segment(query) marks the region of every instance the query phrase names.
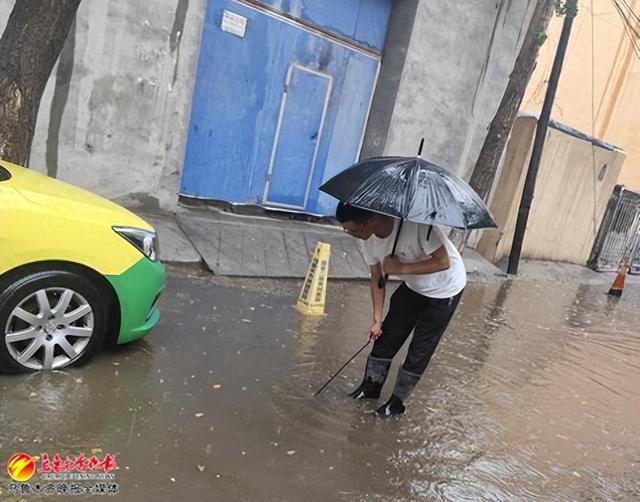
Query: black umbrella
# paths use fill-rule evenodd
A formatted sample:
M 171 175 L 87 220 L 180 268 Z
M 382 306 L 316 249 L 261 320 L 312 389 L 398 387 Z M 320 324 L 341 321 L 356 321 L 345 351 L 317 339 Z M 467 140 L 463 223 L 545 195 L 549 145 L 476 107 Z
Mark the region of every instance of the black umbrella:
M 347 204 L 368 210 L 423 224 L 439 225 L 462 229 L 496 228 L 497 226 L 482 200 L 466 182 L 456 175 L 419 157 L 384 157 L 370 158 L 352 166 L 332 178 L 320 187 L 322 191 Z M 401 227 L 399 227 L 393 250 L 394 254 Z
M 452 173 L 419 157 L 379 157 L 365 160 L 340 173 L 321 186 L 320 190 L 336 198 L 346 204 L 418 223 L 440 225 L 463 229 L 496 228 L 496 224 L 482 200 L 464 180 Z

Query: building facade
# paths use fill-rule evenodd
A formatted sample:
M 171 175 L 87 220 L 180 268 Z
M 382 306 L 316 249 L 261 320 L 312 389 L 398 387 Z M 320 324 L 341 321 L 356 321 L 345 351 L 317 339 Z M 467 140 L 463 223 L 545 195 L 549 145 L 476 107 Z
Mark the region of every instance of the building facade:
M 75 24 L 42 99 L 29 166 L 129 205 L 176 207 L 179 196 L 264 206 L 327 215 L 334 211 L 335 201 L 317 191 L 321 183 L 362 157 L 386 154 L 415 155 L 421 137 L 426 139 L 423 155 L 462 176 L 469 176 L 503 93 L 536 2 L 532 0 L 465 0 L 458 2 L 429 0 L 154 0 L 146 2 L 82 1 Z M 0 30 L 11 10 L 14 0 L 0 0 Z
M 613 2 L 595 2 L 591 0 L 579 0 L 579 8 L 570 39 L 552 113 L 552 118 L 601 140 L 614 144 L 626 152 L 627 158 L 622 168 L 618 182 L 634 190 L 640 190 L 640 122 L 637 111 L 640 107 L 640 54 L 634 50 L 634 45 Z M 528 87 L 521 110 L 536 114 L 540 112 L 562 25 L 562 18 L 554 17 L 549 25 L 547 42 L 541 47 L 538 63 Z M 636 13 L 640 13 L 640 0 L 628 0 L 628 5 Z

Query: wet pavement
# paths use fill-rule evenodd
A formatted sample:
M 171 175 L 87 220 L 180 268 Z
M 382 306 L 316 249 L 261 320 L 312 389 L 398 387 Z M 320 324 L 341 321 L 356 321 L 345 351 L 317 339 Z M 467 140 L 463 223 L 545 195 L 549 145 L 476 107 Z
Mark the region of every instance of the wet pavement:
M 405 417 L 383 421 L 372 414 L 376 403 L 355 403 L 344 396 L 359 383 L 365 359 L 363 354 L 317 399 L 310 396 L 363 342 L 370 315 L 368 285 L 354 282 L 330 282 L 326 318 L 303 318 L 293 309 L 300 281 L 216 279 L 185 267 L 171 269 L 168 290 L 162 300 L 163 320 L 159 328 L 144 340 L 100 355 L 84 368 L 66 372 L 0 378 L 0 451 L 6 458 L 19 451 L 65 455 L 113 453 L 118 463 L 119 501 L 221 500 L 457 500 L 640 500 L 640 311 L 640 290 L 627 289 L 620 302 L 607 296 L 602 285 L 556 284 L 521 280 L 468 285 L 460 309 L 409 405 Z M 8 475 L 0 476 L 0 500 L 20 500 L 8 496 Z M 58 497 L 29 497 L 23 500 L 62 500 Z M 393 382 L 391 378 L 382 394 L 385 399 Z

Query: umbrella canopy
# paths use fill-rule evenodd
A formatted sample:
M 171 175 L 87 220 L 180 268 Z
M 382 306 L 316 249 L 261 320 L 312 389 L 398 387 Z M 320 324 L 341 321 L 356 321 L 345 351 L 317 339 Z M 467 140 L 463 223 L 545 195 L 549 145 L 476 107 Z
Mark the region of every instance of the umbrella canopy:
M 462 229 L 495 228 L 496 224 L 482 200 L 464 180 L 452 173 L 419 157 L 380 157 L 369 159 L 354 165 L 331 179 L 319 189 L 346 204 L 419 223 L 447 226 Z

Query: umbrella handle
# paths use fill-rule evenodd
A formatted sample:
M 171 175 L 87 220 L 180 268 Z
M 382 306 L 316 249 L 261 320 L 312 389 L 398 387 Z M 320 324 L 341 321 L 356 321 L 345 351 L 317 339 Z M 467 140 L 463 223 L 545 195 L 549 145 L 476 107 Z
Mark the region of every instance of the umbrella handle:
M 403 224 L 404 220 L 402 219 L 401 219 L 399 224 L 394 243 L 392 251 L 391 256 L 394 256 L 398 242 L 399 236 L 402 229 Z M 379 289 L 383 289 L 388 281 L 389 276 L 390 275 L 386 274 L 378 279 L 378 287 Z

